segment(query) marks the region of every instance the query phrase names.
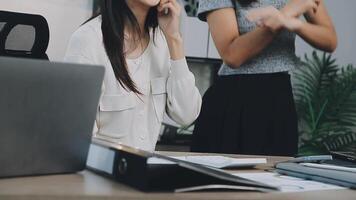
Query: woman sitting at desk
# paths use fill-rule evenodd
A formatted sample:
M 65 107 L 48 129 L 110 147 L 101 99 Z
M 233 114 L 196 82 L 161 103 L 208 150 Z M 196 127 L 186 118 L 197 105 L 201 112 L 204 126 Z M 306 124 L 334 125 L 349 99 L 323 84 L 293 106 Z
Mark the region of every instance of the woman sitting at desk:
M 183 44 L 179 29 L 179 18 L 181 10 L 180 6 L 176 0 L 101 0 L 101 14 L 81 26 L 72 37 L 65 57 L 65 61 L 106 66 L 106 72 L 96 122 L 95 137 L 115 143 L 120 143 L 130 146 L 150 151 L 154 150 L 157 142 L 163 116 L 166 111 L 171 118 L 181 125 L 190 125 L 200 113 L 201 97 L 198 90 L 195 86 L 195 78 L 188 68 L 183 51 Z

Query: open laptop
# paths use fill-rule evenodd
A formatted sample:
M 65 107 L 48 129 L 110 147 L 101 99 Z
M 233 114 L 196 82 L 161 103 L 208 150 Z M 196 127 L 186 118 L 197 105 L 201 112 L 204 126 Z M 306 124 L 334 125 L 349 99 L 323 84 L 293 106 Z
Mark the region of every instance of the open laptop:
M 87 156 L 92 134 L 104 73 L 104 68 L 99 66 L 81 65 L 61 63 L 51 63 L 46 61 L 6 58 L 0 57 L 0 177 L 6 177 L 68 173 L 80 171 L 85 168 Z

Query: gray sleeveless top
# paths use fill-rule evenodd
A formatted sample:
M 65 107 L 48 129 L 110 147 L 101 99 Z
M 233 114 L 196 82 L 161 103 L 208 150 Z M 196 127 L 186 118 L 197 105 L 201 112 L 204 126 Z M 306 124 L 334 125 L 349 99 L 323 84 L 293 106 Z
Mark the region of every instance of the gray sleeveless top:
M 275 38 L 259 55 L 249 60 L 236 69 L 231 68 L 224 63 L 219 71 L 219 75 L 248 74 L 268 73 L 285 72 L 290 71 L 302 64 L 295 53 L 295 44 L 296 34 L 283 30 Z M 273 6 L 279 9 L 283 8 L 289 0 L 258 0 L 247 6 L 242 6 L 236 1 L 237 20 L 238 20 L 239 31 L 241 35 L 252 31 L 256 28 L 255 24 L 248 21 L 246 17 L 249 10 L 256 8 L 269 6 Z M 206 21 L 206 14 L 211 11 L 223 8 L 233 8 L 234 6 L 231 0 L 199 0 L 200 6 L 199 4 L 198 15 L 199 19 Z

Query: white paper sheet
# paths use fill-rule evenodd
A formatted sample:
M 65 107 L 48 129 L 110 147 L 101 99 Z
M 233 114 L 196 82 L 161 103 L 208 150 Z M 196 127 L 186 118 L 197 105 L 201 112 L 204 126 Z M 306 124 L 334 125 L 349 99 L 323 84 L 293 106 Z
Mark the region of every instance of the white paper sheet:
M 234 174 L 234 175 L 247 179 L 262 183 L 280 188 L 280 192 L 304 192 L 308 191 L 329 190 L 334 190 L 345 189 L 345 188 L 337 186 L 314 181 L 306 180 L 298 178 L 287 176 L 281 175 L 277 173 L 241 173 L 237 174 Z
M 233 168 L 246 167 L 252 167 L 258 164 L 263 164 L 267 163 L 267 162 L 266 158 L 232 158 L 224 156 L 179 156 L 175 157 L 171 157 L 173 158 L 198 164 L 204 165 L 216 168 L 225 168 L 229 167 Z M 175 164 L 173 163 L 162 159 L 156 158 L 149 158 L 148 160 L 148 164 Z

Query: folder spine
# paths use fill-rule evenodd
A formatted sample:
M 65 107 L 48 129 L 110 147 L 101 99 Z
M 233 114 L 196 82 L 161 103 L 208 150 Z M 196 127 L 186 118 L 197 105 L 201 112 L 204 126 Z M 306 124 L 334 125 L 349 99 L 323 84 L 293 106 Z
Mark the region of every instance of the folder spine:
M 132 154 L 122 151 L 115 151 L 115 154 L 113 166 L 113 178 L 118 181 L 136 188 L 140 190 L 147 191 L 149 187 L 148 188 L 147 165 L 147 158 Z

